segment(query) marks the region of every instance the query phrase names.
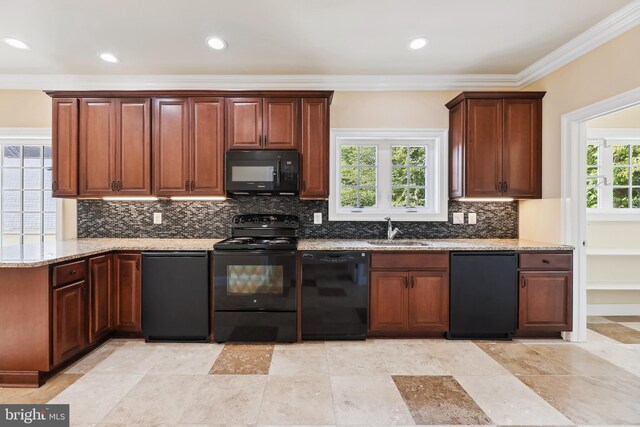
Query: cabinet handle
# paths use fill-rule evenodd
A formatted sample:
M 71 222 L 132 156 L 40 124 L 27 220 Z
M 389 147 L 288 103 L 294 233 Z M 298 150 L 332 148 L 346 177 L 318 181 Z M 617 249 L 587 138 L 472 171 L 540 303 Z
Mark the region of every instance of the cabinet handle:
M 73 270 L 69 272 L 69 275 L 73 275 L 77 274 L 76 270 Z
M 122 182 L 118 181 L 116 183 L 116 189 L 117 191 L 121 191 L 122 187 L 121 183 Z
M 185 191 L 189 191 L 189 180 L 186 180 L 185 183 Z
M 525 277 L 523 274 L 522 279 L 522 288 L 525 288 L 527 283 L 526 275 Z
M 195 181 L 192 180 L 191 183 L 190 189 L 191 191 L 195 191 L 196 188 Z
M 262 146 L 262 135 L 260 135 L 259 138 L 259 146 Z
M 506 181 L 504 181 L 503 184 L 503 193 L 506 193 L 508 188 L 508 185 Z
M 414 288 L 415 284 L 415 277 L 413 276 L 411 276 L 411 288 Z
M 267 144 L 267 135 L 264 135 L 263 138 L 263 143 L 265 147 Z
M 406 275 L 404 278 L 405 286 L 405 288 L 408 288 L 408 279 Z
M 546 264 L 550 264 L 550 261 L 548 259 L 544 259 L 543 258 L 542 263 Z
M 115 181 L 112 181 L 111 186 L 111 191 L 115 191 Z
M 57 189 L 57 181 L 52 181 L 52 191 L 56 191 Z
M 136 261 L 136 270 L 140 270 L 140 261 L 138 258 Z
M 496 191 L 498 192 L 502 192 L 502 183 L 501 181 L 496 183 Z

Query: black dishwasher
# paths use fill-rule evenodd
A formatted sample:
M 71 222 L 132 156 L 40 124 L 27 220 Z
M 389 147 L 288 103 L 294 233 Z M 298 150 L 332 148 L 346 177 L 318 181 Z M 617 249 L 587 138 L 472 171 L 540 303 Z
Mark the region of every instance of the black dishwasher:
M 302 340 L 346 340 L 365 339 L 367 330 L 368 282 L 369 255 L 365 252 L 345 251 L 310 251 L 302 253 Z
M 145 341 L 209 341 L 209 257 L 206 251 L 187 252 L 182 250 L 173 252 L 142 252 L 142 324 Z
M 515 252 L 452 252 L 450 262 L 450 321 L 447 339 L 509 339 L 516 332 L 517 322 L 517 260 Z

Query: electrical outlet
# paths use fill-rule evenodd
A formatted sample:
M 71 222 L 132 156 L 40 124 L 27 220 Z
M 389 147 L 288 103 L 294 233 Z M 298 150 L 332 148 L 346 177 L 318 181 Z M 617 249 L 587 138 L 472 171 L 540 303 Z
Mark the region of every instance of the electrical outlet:
M 162 213 L 154 213 L 153 216 L 153 224 L 158 225 L 158 224 L 162 224 Z
M 453 213 L 453 224 L 464 224 L 464 213 Z
M 468 224 L 472 224 L 473 225 L 477 224 L 477 214 L 475 213 L 469 213 L 468 216 Z
M 322 217 L 322 213 L 321 212 L 318 212 L 314 213 L 314 224 L 319 225 L 320 223 L 321 225 L 323 221 Z

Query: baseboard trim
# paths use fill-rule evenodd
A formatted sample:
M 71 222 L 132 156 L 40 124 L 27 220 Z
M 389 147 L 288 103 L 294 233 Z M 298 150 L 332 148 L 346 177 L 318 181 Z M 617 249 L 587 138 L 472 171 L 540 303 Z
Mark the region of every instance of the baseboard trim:
M 587 315 L 592 316 L 601 316 L 624 315 L 640 315 L 640 304 L 588 304 L 587 309 Z

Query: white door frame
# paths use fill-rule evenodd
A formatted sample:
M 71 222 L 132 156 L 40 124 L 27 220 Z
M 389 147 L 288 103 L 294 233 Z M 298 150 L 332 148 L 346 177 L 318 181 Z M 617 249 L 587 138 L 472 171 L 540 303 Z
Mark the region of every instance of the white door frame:
M 561 183 L 562 243 L 575 246 L 575 251 L 573 277 L 573 331 L 562 334 L 565 339 L 571 341 L 587 341 L 587 320 L 586 239 L 586 150 L 582 149 L 586 140 L 586 121 L 610 113 L 621 110 L 640 103 L 640 87 L 634 89 L 587 106 L 563 115 L 561 119 Z

